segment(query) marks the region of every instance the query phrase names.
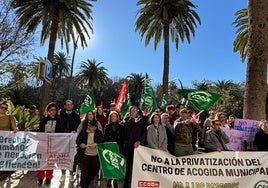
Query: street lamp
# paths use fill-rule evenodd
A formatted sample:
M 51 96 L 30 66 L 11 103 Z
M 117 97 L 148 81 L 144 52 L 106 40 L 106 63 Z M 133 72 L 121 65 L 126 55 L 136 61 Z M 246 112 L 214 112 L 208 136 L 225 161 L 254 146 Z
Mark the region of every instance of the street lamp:
M 71 70 L 69 80 L 68 95 L 68 99 L 70 99 L 70 94 L 72 82 L 73 73 L 73 69 L 75 56 L 76 51 L 77 47 L 77 43 L 79 38 L 79 35 L 78 35 L 74 45 L 74 49 L 72 59 L 71 66 Z

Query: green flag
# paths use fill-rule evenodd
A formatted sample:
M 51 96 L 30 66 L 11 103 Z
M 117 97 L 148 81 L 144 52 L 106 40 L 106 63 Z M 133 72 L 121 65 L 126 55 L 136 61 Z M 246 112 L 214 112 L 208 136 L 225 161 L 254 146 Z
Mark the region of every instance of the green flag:
M 190 89 L 178 89 L 178 94 L 182 95 L 185 99 L 193 103 L 196 108 L 200 110 L 205 110 L 211 106 L 215 103 L 220 99 L 222 95 L 220 94 L 209 92 L 202 91 L 198 90 Z
M 157 104 L 155 94 L 153 88 L 152 88 L 150 80 L 146 72 L 145 83 L 145 89 L 142 99 L 143 97 L 143 106 L 146 107 L 147 111 L 148 111 L 148 115 L 149 115 L 155 111 L 157 107 Z
M 95 109 L 94 102 L 94 92 L 92 88 L 89 93 L 84 100 L 79 110 L 80 112 L 80 114 L 84 114 L 91 110 L 94 110 Z
M 125 116 L 128 110 L 131 105 L 130 96 L 128 92 L 123 103 L 121 107 L 120 112 L 123 116 Z
M 126 161 L 123 155 L 120 154 L 120 152 L 118 144 L 114 142 L 104 142 L 106 143 L 97 144 L 98 155 L 100 160 L 101 167 L 103 175 L 104 178 L 111 179 L 124 179 L 125 177 L 126 165 Z
M 161 106 L 159 106 L 163 109 L 165 109 L 168 104 L 168 99 L 165 93 L 162 98 Z

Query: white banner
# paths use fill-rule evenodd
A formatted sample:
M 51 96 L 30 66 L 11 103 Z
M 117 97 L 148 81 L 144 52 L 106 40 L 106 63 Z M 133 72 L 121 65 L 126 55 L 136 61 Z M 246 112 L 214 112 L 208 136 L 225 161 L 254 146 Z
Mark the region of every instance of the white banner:
M 19 132 L 15 133 L 8 131 L 0 131 L 0 170 L 29 170 L 33 171 L 43 169 L 72 169 L 75 149 L 76 134 L 68 133 L 47 133 L 25 132 Z
M 231 152 L 227 151 L 223 152 L 216 152 L 180 157 L 176 157 L 165 152 L 141 146 L 134 150 L 134 157 L 131 188 L 136 188 L 268 188 L 268 152 Z

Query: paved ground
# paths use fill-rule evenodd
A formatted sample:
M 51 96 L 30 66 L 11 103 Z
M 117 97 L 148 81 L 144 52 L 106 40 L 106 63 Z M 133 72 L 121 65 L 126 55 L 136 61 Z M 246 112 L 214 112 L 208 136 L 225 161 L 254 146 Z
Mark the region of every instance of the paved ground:
M 12 174 L 9 178 L 7 178 L 4 180 L 0 181 L 0 188 L 40 188 L 37 184 L 36 172 L 34 171 L 16 171 L 16 172 Z M 51 188 L 77 188 L 79 187 L 79 183 L 78 181 L 72 182 L 74 183 L 69 183 L 69 174 L 66 174 L 66 178 L 64 183 L 60 184 L 59 180 L 61 176 L 61 171 L 59 170 L 54 170 L 54 174 L 53 172 L 54 177 L 53 178 L 50 186 L 43 185 L 42 187 L 46 188 L 50 187 Z M 107 181 L 106 179 L 102 179 L 99 181 L 97 181 L 97 177 L 96 180 L 88 187 L 91 188 L 106 188 Z M 118 188 L 122 188 L 122 181 L 118 181 Z

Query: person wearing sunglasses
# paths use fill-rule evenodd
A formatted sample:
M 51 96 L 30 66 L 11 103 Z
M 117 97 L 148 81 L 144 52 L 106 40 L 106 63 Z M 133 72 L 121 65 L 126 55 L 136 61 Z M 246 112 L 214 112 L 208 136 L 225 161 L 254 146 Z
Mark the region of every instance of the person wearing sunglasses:
M 214 120 L 212 120 L 212 129 L 207 131 L 206 133 L 205 142 L 204 140 L 204 145 L 206 149 L 206 151 L 210 152 L 215 151 L 221 152 L 222 151 L 228 151 L 228 149 L 226 145 L 230 141 L 228 136 L 225 133 L 225 132 L 220 129 L 221 125 L 220 121 L 216 119 Z
M 227 121 L 227 116 L 225 112 L 219 112 L 215 115 L 215 119 L 218 119 L 219 120 L 222 127 L 230 128 Z
M 16 120 L 14 116 L 9 114 L 8 113 L 8 105 L 7 101 L 4 101 L 0 103 L 0 130 L 5 131 L 12 131 L 16 133 L 18 130 L 16 123 Z

